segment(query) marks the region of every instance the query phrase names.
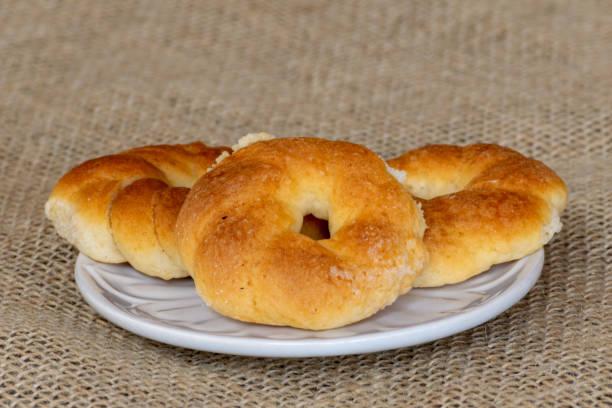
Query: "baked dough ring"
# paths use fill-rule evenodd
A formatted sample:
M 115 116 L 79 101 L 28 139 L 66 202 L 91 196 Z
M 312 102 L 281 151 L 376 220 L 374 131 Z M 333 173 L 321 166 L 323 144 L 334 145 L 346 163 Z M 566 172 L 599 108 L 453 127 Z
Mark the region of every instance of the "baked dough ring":
M 88 256 L 101 262 L 116 263 L 128 261 L 136 269 L 146 274 L 167 279 L 188 276 L 177 251 L 174 229 L 177 216 L 191 186 L 215 161 L 226 148 L 211 148 L 198 142 L 185 145 L 169 145 L 147 146 L 87 161 L 74 168 L 61 178 L 53 190 L 45 206 L 46 215 L 51 220 L 59 234 Z
M 293 138 L 260 141 L 243 148 L 223 160 L 194 185 L 177 219 L 177 239 L 183 262 L 195 282 L 197 291 L 207 304 L 220 313 L 244 321 L 319 330 L 342 326 L 368 317 L 410 289 L 413 280 L 426 262 L 427 255 L 421 239 L 425 226 L 421 213 L 412 198 L 386 170 L 384 161 L 364 147 L 350 143 L 308 138 Z M 317 241 L 299 233 L 303 218 L 307 213 L 328 221 L 331 238 Z
M 494 264 L 517 259 L 534 252 L 548 242 L 554 234 L 562 229 L 559 215 L 566 205 L 567 195 L 565 184 L 553 171 L 537 160 L 527 158 L 513 150 L 493 144 L 477 144 L 464 147 L 445 145 L 432 145 L 409 151 L 397 158 L 387 161 L 391 167 L 405 172 L 404 186 L 420 200 L 428 228 L 423 239 L 430 254 L 430 262 L 413 284 L 418 287 L 429 287 L 460 282 L 488 269 Z

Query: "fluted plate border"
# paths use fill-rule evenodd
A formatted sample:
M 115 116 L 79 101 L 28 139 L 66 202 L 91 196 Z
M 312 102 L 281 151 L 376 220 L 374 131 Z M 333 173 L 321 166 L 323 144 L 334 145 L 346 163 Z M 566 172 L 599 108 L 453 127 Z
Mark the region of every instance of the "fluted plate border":
M 166 281 L 142 275 L 126 264 L 113 265 L 96 262 L 82 254 L 78 256 L 75 268 L 76 283 L 84 298 L 98 313 L 111 322 L 138 335 L 172 345 L 204 351 L 257 357 L 311 357 L 367 353 L 415 345 L 432 341 L 472 328 L 495 317 L 519 301 L 533 286 L 540 275 L 544 260 L 544 250 L 540 250 L 519 260 L 493 266 L 490 270 L 462 283 L 438 288 L 413 289 L 384 310 L 365 320 L 342 328 L 324 331 L 312 331 L 239 322 L 218 314 L 207 307 L 197 294 L 192 281 L 188 279 Z

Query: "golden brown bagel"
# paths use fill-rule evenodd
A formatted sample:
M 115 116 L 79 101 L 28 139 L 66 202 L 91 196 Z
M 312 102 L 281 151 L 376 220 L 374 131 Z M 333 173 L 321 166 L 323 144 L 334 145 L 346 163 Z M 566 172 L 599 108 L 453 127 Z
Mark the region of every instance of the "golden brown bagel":
M 46 215 L 51 220 L 59 234 L 78 248 L 81 252 L 98 261 L 114 263 L 128 261 L 136 269 L 149 275 L 166 279 L 189 276 L 180 262 L 176 246 L 174 227 L 178 212 L 192 184 L 214 163 L 217 156 L 228 148 L 212 148 L 197 142 L 185 145 L 163 145 L 142 147 L 87 161 L 74 168 L 61 178 L 53 190 L 45 206 Z
M 537 160 L 528 158 L 508 148 L 490 144 L 477 144 L 464 147 L 445 145 L 432 145 L 409 151 L 397 158 L 387 161 L 391 167 L 405 172 L 404 186 L 420 200 L 427 224 L 424 240 L 430 255 L 430 262 L 413 283 L 418 287 L 438 286 L 462 281 L 488 269 L 494 264 L 517 259 L 536 251 L 550 240 L 553 234 L 561 229 L 559 215 L 566 205 L 567 195 L 565 184 L 553 171 Z
M 177 222 L 177 238 L 182 260 L 195 282 L 199 294 L 212 308 L 225 315 L 245 321 L 318 330 L 342 326 L 370 316 L 410 289 L 414 277 L 421 271 L 427 256 L 421 239 L 425 227 L 421 213 L 412 198 L 386 170 L 384 161 L 364 147 L 350 143 L 305 138 L 259 141 L 242 148 L 222 161 L 194 185 L 181 210 Z M 303 218 L 307 213 L 328 221 L 331 238 L 317 241 L 299 233 Z

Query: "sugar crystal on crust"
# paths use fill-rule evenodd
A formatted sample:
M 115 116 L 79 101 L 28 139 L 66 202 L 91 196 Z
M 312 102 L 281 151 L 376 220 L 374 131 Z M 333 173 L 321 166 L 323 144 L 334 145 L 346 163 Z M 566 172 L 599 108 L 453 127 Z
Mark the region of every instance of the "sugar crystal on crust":
M 250 133 L 246 135 L 239 139 L 237 144 L 234 145 L 230 148 L 235 152 L 247 146 L 256 142 L 261 141 L 270 140 L 275 138 L 275 136 L 269 134 L 264 132 L 258 133 Z

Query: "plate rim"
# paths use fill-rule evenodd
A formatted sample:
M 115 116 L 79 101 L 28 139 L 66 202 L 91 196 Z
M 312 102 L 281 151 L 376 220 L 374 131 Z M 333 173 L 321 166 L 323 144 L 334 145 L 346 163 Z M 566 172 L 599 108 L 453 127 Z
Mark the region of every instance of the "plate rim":
M 418 345 L 449 336 L 470 329 L 494 318 L 508 309 L 522 299 L 535 284 L 539 277 L 544 263 L 544 249 L 541 249 L 516 261 L 512 267 L 518 270 L 514 273 L 526 275 L 521 279 L 518 278 L 503 292 L 475 308 L 456 314 L 431 321 L 387 331 L 332 338 L 292 339 L 270 339 L 251 337 L 240 337 L 199 332 L 187 328 L 152 322 L 148 319 L 135 316 L 119 308 L 109 301 L 95 288 L 99 286 L 83 265 L 89 258 L 80 253 L 75 264 L 75 280 L 81 295 L 90 306 L 105 319 L 122 328 L 137 335 L 170 345 L 202 351 L 254 357 L 291 358 L 318 357 L 369 353 Z

